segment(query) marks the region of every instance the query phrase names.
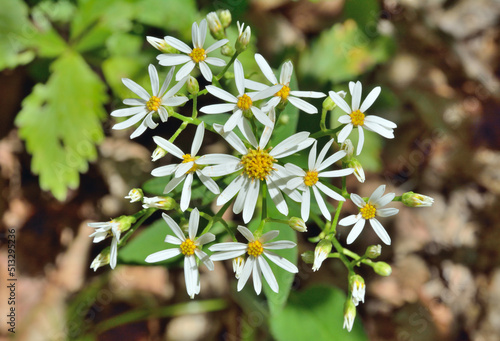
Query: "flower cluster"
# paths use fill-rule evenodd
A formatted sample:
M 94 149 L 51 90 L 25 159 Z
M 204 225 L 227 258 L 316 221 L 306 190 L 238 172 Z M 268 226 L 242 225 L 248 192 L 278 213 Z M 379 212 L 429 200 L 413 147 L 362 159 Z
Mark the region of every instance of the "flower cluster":
M 153 136 L 157 146 L 152 155 L 152 160 L 170 159 L 177 160 L 152 169 L 152 177 L 161 178 L 163 196 L 146 197 L 142 189 L 132 189 L 126 197 L 132 203 L 141 201 L 143 209 L 133 216 L 124 216 L 105 223 L 89 223 L 96 230 L 91 235 L 96 243 L 111 237 L 111 246 L 99 254 L 91 265 L 94 270 L 106 264 L 116 268 L 118 249 L 144 220 L 157 210 L 170 211 L 161 215 L 172 233 L 164 238 L 169 248 L 152 253 L 145 259 L 145 263 L 158 263 L 182 256 L 186 289 L 191 299 L 201 291 L 199 263 L 212 272 L 215 261 L 231 260 L 239 292 L 252 276 L 255 292 L 260 295 L 263 278 L 274 292 L 280 291 L 279 277 L 274 274 L 269 261 L 288 273 L 298 273 L 298 267 L 293 261 L 282 256 L 279 250 L 296 248 L 293 240 L 274 240 L 280 233 L 279 229 L 266 229 L 267 224 L 281 224 L 298 232 L 305 232 L 311 223 L 322 231 L 312 239 L 316 244 L 315 251 L 306 252 L 302 257 L 317 272 L 328 258 L 341 258 L 349 273 L 349 294 L 345 305 L 344 328 L 352 329 L 357 305 L 365 300 L 365 281 L 354 271 L 361 263 L 371 266 L 376 273 L 385 276 L 392 272 L 388 263 L 372 261 L 381 255 L 381 245 L 371 246 L 360 256 L 342 247 L 338 238 L 345 234 L 342 227 L 354 225 L 347 236 L 346 244 L 352 244 L 360 235 L 367 221 L 384 244 L 391 245 L 391 238 L 379 219 L 396 215 L 399 209 L 384 207 L 395 200 L 413 208 L 432 205 L 432 198 L 412 192 L 396 197 L 395 193 L 385 193 L 387 186 L 381 185 L 367 198 L 348 192 L 346 178 L 354 175 L 361 184 L 367 180 L 361 163 L 354 155 L 354 146 L 348 138 L 355 126 L 359 135 L 356 156 L 363 151 L 365 129 L 388 139 L 394 138 L 395 123 L 375 115 L 366 115 L 382 91 L 380 87 L 373 88 L 362 102 L 362 82 L 349 82 L 350 106 L 344 98 L 347 93 L 329 91 L 329 95 L 316 91 L 302 91 L 292 87 L 293 64 L 289 60 L 282 63 L 279 79 L 265 58 L 258 53 L 254 55 L 255 62 L 269 85 L 248 78 L 238 57 L 251 42 L 251 28 L 238 22 L 238 36 L 232 46 L 225 34 L 232 20 L 229 11 L 211 12 L 206 19 L 192 25 L 192 47 L 172 36 L 161 38 L 147 37 L 148 42 L 162 52 L 157 58 L 159 65 L 170 67 L 161 88 L 156 67 L 150 64 L 151 95 L 141 86 L 126 77 L 121 81 L 140 98 L 125 99 L 123 103 L 132 107 L 113 111 L 112 117 L 131 117 L 114 125 L 113 129 L 124 129 L 139 124 L 130 137 L 135 138 L 149 129 L 156 129 L 155 114 L 164 123 L 170 116 L 183 122 L 170 138 Z M 297 130 L 295 126 L 286 127 L 287 120 L 279 118 L 289 105 L 309 115 L 319 114 L 313 101 L 324 97 L 319 130 L 315 132 Z M 225 141 L 226 151 L 205 153 L 206 133 Z M 188 125 L 197 126 L 189 149 L 174 143 Z M 337 106 L 345 112 L 334 129 L 326 129 L 327 114 Z M 343 206 L 349 198 L 356 207 L 356 213 L 340 218 Z M 192 105 L 192 116 L 188 116 L 175 112 L 174 107 L 184 106 L 189 100 Z M 198 98 L 206 95 L 223 103 L 207 104 L 198 109 Z M 194 70 L 199 70 L 207 85 L 201 91 Z M 233 84 L 233 75 L 227 72 L 232 64 L 236 94 L 220 85 Z M 223 216 L 231 208 L 237 222 L 227 221 Z M 205 49 L 206 36 L 208 32 L 217 40 Z M 208 55 L 219 49 L 229 60 Z M 187 228 L 183 229 L 186 211 L 190 212 Z M 211 228 L 221 222 L 226 232 Z M 207 222 L 200 234 L 200 217 Z M 235 235 L 236 230 L 246 241 L 241 243 Z M 212 202 L 219 207 L 214 214 Z M 224 68 L 217 73 L 212 67 Z M 127 236 L 122 238 L 122 233 L 128 230 Z M 182 92 L 186 84 L 188 94 Z M 208 115 L 199 118 L 199 112 Z M 176 83 L 170 87 L 173 78 Z

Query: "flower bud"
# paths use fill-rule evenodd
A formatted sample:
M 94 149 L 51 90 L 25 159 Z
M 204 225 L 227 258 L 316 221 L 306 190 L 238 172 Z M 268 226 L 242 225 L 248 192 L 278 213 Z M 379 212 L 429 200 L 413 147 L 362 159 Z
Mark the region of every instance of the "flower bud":
M 235 51 L 233 47 L 232 47 L 228 44 L 227 44 L 221 47 L 221 54 L 228 57 L 232 57 L 234 55 Z
M 317 245 L 315 249 L 314 257 L 314 261 L 312 269 L 313 271 L 317 271 L 320 267 L 322 263 L 328 256 L 332 249 L 332 245 L 331 241 L 324 239 L 322 239 Z
M 364 304 L 365 290 L 365 284 L 364 280 L 361 276 L 357 275 L 354 275 L 349 278 L 349 284 L 351 292 L 352 301 L 356 307 L 360 303 L 358 302 L 363 302 Z
M 327 96 L 325 100 L 323 102 L 322 106 L 325 110 L 329 111 L 333 110 L 336 106 L 335 102 L 333 100 L 330 96 Z
M 173 198 L 169 197 L 164 197 L 156 196 L 151 198 L 147 197 L 143 197 L 143 208 L 157 208 L 165 210 L 170 210 L 176 207 L 177 203 L 176 202 Z
M 119 217 L 114 219 L 113 221 L 119 224 L 117 230 L 121 233 L 126 231 L 130 229 L 133 223 L 135 223 L 136 219 L 136 218 L 132 216 L 123 215 Z
M 216 12 L 210 12 L 207 16 L 207 20 L 210 32 L 213 38 L 217 40 L 221 40 L 221 39 L 225 38 L 225 34 L 224 29 L 222 25 Z
M 156 161 L 161 158 L 163 158 L 166 154 L 167 152 L 162 148 L 158 146 L 154 151 L 152 155 L 152 161 Z
M 233 270 L 235 274 L 235 278 L 238 279 L 239 279 L 243 269 L 245 263 L 245 259 L 241 256 L 238 257 L 234 258 L 233 259 Z
M 346 139 L 341 145 L 340 150 L 344 150 L 346 153 L 346 155 L 345 160 L 349 160 L 353 155 L 354 151 L 354 148 L 351 140 L 350 139 Z
M 187 82 L 187 89 L 190 94 L 194 95 L 198 94 L 199 90 L 199 84 L 195 77 L 189 76 Z
M 314 252 L 312 251 L 307 251 L 301 254 L 301 256 L 302 260 L 307 264 L 313 264 L 314 260 Z
M 390 265 L 384 262 L 380 261 L 378 262 L 376 262 L 373 267 L 374 271 L 379 275 L 383 276 L 387 276 L 391 275 L 392 271 L 392 269 Z
M 356 309 L 354 303 L 350 300 L 346 300 L 344 307 L 344 319 L 343 328 L 348 330 L 350 332 L 352 329 L 353 325 L 356 315 Z
M 307 232 L 307 227 L 303 219 L 297 217 L 293 217 L 289 220 L 288 224 L 291 228 L 299 232 Z
M 237 22 L 238 29 L 239 31 L 239 35 L 235 44 L 236 51 L 240 52 L 240 53 L 244 51 L 247 47 L 249 43 L 251 35 L 251 30 L 249 26 L 247 26 L 245 30 L 244 27 L 244 23 L 240 24 L 241 23 Z
M 96 256 L 92 262 L 90 266 L 90 268 L 91 268 L 95 271 L 99 268 L 109 264 L 110 262 L 110 247 L 107 247 Z
M 219 10 L 218 12 L 218 16 L 223 27 L 223 28 L 227 28 L 230 24 L 232 20 L 231 12 L 228 10 Z
M 127 196 L 125 196 L 126 199 L 130 199 L 130 203 L 139 202 L 137 201 L 142 201 L 143 195 L 144 197 L 142 189 L 138 188 L 134 188 L 130 190 Z
M 164 39 L 156 38 L 151 36 L 147 36 L 146 38 L 149 43 L 158 50 L 164 53 L 173 54 L 175 54 L 179 52 L 174 48 L 172 46 L 168 45 Z
M 381 245 L 372 245 L 368 247 L 367 248 L 365 252 L 366 257 L 373 259 L 377 258 L 381 253 Z
M 352 157 L 351 157 L 347 163 L 347 167 L 355 169 L 354 170 L 354 174 L 358 181 L 362 183 L 364 183 L 365 179 L 365 174 L 361 164 L 356 158 Z
M 431 197 L 409 191 L 411 192 L 404 193 L 402 197 L 402 200 L 403 204 L 409 207 L 429 207 L 433 205 L 434 199 Z

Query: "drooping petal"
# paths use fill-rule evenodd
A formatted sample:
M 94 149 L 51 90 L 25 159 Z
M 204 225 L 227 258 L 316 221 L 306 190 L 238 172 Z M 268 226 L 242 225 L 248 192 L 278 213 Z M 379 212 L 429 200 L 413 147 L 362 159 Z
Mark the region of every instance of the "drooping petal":
M 175 77 L 176 81 L 180 81 L 182 78 L 186 77 L 191 73 L 194 68 L 196 64 L 194 61 L 190 60 L 180 68 Z
M 269 265 L 264 258 L 263 256 L 257 258 L 258 263 L 264 277 L 266 281 L 274 292 L 278 293 L 279 289 L 279 286 L 273 273 Z
M 375 115 L 367 115 L 365 118 L 365 122 L 371 122 L 375 123 L 384 127 L 393 129 L 397 128 L 397 125 L 391 121 Z
M 259 194 L 260 185 L 260 181 L 254 180 L 256 181 L 250 181 L 247 196 L 246 195 L 243 211 L 243 222 L 248 223 L 251 219 L 254 213 L 257 201 Z
M 211 271 L 215 270 L 214 269 L 214 265 L 213 262 L 207 254 L 203 251 L 197 248 L 194 251 L 196 255 L 205 266 Z
M 279 212 L 285 215 L 288 215 L 288 207 L 284 198 L 277 185 L 271 178 L 266 181 L 269 194 L 270 197 L 273 201 L 275 205 Z
M 258 108 L 254 106 L 252 106 L 251 109 L 252 113 L 253 113 L 255 118 L 261 123 L 266 126 L 271 126 L 275 125 L 273 123 L 266 114 L 265 114 Z
M 270 251 L 264 250 L 264 254 L 265 254 L 267 258 L 280 267 L 285 270 L 292 273 L 298 273 L 298 268 L 292 263 L 283 257 L 280 256 Z
M 203 76 L 208 82 L 212 82 L 212 77 L 213 75 L 211 70 L 205 61 L 200 61 L 198 64 L 201 72 Z
M 386 245 L 390 245 L 391 243 L 391 239 L 387 232 L 380 222 L 377 219 L 373 218 L 369 220 L 370 224 L 377 235 Z
M 382 136 L 388 139 L 390 139 L 394 138 L 394 133 L 393 129 L 389 128 L 386 128 L 376 123 L 368 121 L 365 121 L 364 126 L 367 129 L 373 131 Z
M 158 177 L 167 176 L 173 174 L 178 166 L 178 164 L 173 164 L 169 165 L 163 166 L 153 169 L 151 173 L 153 176 Z
M 249 278 L 252 272 L 255 262 L 255 258 L 253 257 L 248 257 L 246 261 L 239 279 L 237 285 L 237 290 L 240 291 L 242 290 Z
M 119 130 L 128 128 L 132 126 L 143 119 L 147 114 L 147 112 L 143 112 L 143 113 L 136 114 L 136 115 L 122 122 L 115 124 L 112 128 L 112 129 Z
M 201 171 L 197 170 L 196 173 L 203 184 L 203 185 L 213 193 L 215 194 L 219 194 L 220 192 L 220 190 L 217 184 L 214 180 L 209 177 L 205 176 Z
M 306 188 L 302 194 L 301 209 L 301 216 L 304 221 L 307 221 L 309 217 L 310 211 L 310 206 L 311 196 L 310 187 L 306 187 Z
M 257 140 L 247 119 L 243 119 L 239 121 L 238 127 L 240 130 L 244 138 L 255 148 L 256 148 L 261 145 L 258 145 Z M 262 148 L 266 147 L 264 146 L 265 147 L 260 147 Z
M 243 118 L 243 112 L 240 110 L 236 110 L 226 122 L 224 125 L 224 130 L 225 132 L 229 132 L 233 130 L 236 126 Z
M 313 191 L 316 202 L 317 202 L 320 209 L 320 210 L 325 218 L 329 221 L 331 221 L 331 215 L 328 209 L 322 196 L 317 187 L 318 186 L 312 186 Z
M 366 221 L 365 219 L 360 219 L 354 226 L 351 230 L 347 238 L 346 244 L 350 244 L 359 236 L 363 229 Z
M 345 198 L 340 194 L 331 189 L 322 183 L 321 182 L 317 182 L 315 185 L 320 190 L 324 193 L 331 198 L 336 200 L 339 201 L 345 201 Z
M 252 273 L 254 289 L 257 295 L 259 295 L 261 293 L 262 287 L 261 272 L 260 267 L 258 260 L 258 259 L 262 257 L 257 257 L 255 260 L 255 264 L 254 264 Z
M 245 202 L 248 192 L 251 180 L 248 177 L 244 176 L 244 182 L 233 204 L 233 213 L 238 214 L 242 212 L 244 207 Z
M 125 117 L 132 116 L 138 114 L 142 112 L 147 113 L 147 109 L 143 106 L 139 106 L 137 107 L 126 108 L 122 109 L 114 110 L 110 115 L 114 117 Z
M 183 212 L 189 207 L 189 205 L 191 197 L 191 187 L 193 180 L 193 174 L 191 173 L 185 177 L 185 179 L 181 195 L 180 207 Z
M 117 254 L 118 244 L 118 240 L 117 238 L 113 238 L 111 243 L 110 250 L 110 266 L 113 270 L 116 266 L 117 262 Z
M 358 126 L 358 133 L 359 137 L 358 141 L 357 150 L 356 154 L 358 155 L 361 153 L 363 145 L 364 145 L 364 131 L 362 127 L 360 126 Z
M 244 176 L 238 176 L 237 178 L 233 180 L 219 196 L 217 199 L 217 206 L 219 206 L 223 205 L 233 198 L 236 194 L 241 189 L 244 182 L 245 178 Z
M 191 59 L 188 55 L 180 54 L 162 54 L 158 56 L 157 57 L 160 65 L 165 66 L 174 66 L 186 63 L 192 60 Z M 189 53 L 191 52 L 187 52 L 185 53 Z

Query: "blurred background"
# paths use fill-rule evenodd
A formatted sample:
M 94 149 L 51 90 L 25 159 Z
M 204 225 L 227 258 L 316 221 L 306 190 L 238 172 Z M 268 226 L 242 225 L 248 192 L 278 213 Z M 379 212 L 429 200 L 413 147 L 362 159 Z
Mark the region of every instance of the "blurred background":
M 370 268 L 359 268 L 367 284 L 366 303 L 358 306 L 356 333 L 331 333 L 341 328 L 342 312 L 332 316 L 318 308 L 314 324 L 301 326 L 316 333 L 316 340 L 498 340 L 500 333 L 500 52 L 499 0 L 334 0 L 330 1 L 242 0 L 197 1 L 193 0 L 27 1 L 1 0 L 0 27 L 0 241 L 0 274 L 7 277 L 7 229 L 16 229 L 17 322 L 16 340 L 268 340 L 285 338 L 269 320 L 261 302 L 251 293 L 236 295 L 229 264 L 218 264 L 214 272 L 202 272 L 203 289 L 198 299 L 190 302 L 184 290 L 182 269 L 176 267 L 120 265 L 113 272 L 106 267 L 95 272 L 88 267 L 104 245 L 91 245 L 89 221 L 103 221 L 139 210 L 140 204 L 130 204 L 123 196 L 150 178 L 153 135 L 170 136 L 180 124 L 173 119 L 131 141 L 129 131 L 111 131 L 114 121 L 109 115 L 131 93 L 120 83 L 123 76 L 147 85 L 147 64 L 156 62 L 157 51 L 147 43 L 145 37 L 172 35 L 190 44 L 190 25 L 215 9 L 230 9 L 234 19 L 228 34 L 235 37 L 237 19 L 252 27 L 252 44 L 242 57 L 246 73 L 259 72 L 252 55 L 257 51 L 265 56 L 272 67 L 278 68 L 285 59 L 293 60 L 300 90 L 347 90 L 348 81 L 362 80 L 365 95 L 376 85 L 383 91 L 372 112 L 398 123 L 394 140 L 383 140 L 369 133 L 361 160 L 368 178 L 363 186 L 349 178 L 348 190 L 366 196 L 382 182 L 399 195 L 410 190 L 434 197 L 432 208 L 400 208 L 400 214 L 383 222 L 392 238 L 392 246 L 383 248 L 381 259 L 392 265 L 393 273 L 388 277 L 376 276 Z M 345 270 L 337 260 L 326 261 L 316 274 L 300 260 L 291 295 L 297 304 L 301 291 L 333 285 L 346 292 Z M 351 248 L 361 254 L 368 245 L 380 243 L 368 228 Z M 299 236 L 299 253 L 313 249 L 306 240 L 319 232 L 310 225 L 309 235 Z M 8 311 L 6 282 L 2 281 L 0 307 L 2 316 Z M 1 322 L 0 338 L 8 339 L 7 323 Z M 349 229 L 338 228 L 340 241 L 344 241 Z M 181 149 L 187 149 L 191 141 L 178 139 Z M 219 148 L 213 136 L 213 145 L 204 146 L 207 151 Z M 300 122 L 308 122 L 316 117 L 300 117 Z

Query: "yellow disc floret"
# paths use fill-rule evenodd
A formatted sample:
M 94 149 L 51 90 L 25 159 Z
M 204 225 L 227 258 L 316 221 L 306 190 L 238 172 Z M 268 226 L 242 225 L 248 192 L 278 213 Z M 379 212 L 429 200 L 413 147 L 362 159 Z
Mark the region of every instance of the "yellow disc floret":
M 246 94 L 243 94 L 242 96 L 238 98 L 238 100 L 237 104 L 238 108 L 244 111 L 246 111 L 250 109 L 252 105 L 252 101 L 250 97 Z
M 185 154 L 184 156 L 183 154 L 183 159 L 182 163 L 183 163 L 193 162 L 193 166 L 185 173 L 187 174 L 195 172 L 198 168 L 198 166 L 195 162 L 195 158 L 193 157 L 189 154 Z
M 242 157 L 241 162 L 244 166 L 244 171 L 250 178 L 254 179 L 258 179 L 262 180 L 267 179 L 273 169 L 273 164 L 276 160 L 265 150 L 264 150 L 259 147 L 255 150 L 250 148 L 248 153 Z
M 262 246 L 262 243 L 258 241 L 253 241 L 255 242 L 250 242 L 248 245 L 247 252 L 250 256 L 257 257 L 261 255 L 262 254 L 264 250 Z
M 307 171 L 305 176 L 304 177 L 304 184 L 309 187 L 312 186 L 318 182 L 318 172 L 316 171 Z
M 290 92 L 290 88 L 288 86 L 284 85 L 281 90 L 276 93 L 275 96 L 281 97 L 282 101 L 284 102 L 286 101 L 288 97 Z
M 151 97 L 146 104 L 148 111 L 158 111 L 159 108 L 161 103 L 161 99 L 155 96 L 151 96 Z
M 183 242 L 181 243 L 180 248 L 181 251 L 183 255 L 188 256 L 189 256 L 193 255 L 196 248 L 196 246 L 192 240 L 188 238 Z
M 366 204 L 365 207 L 361 208 L 360 211 L 362 215 L 363 218 L 368 220 L 374 218 L 376 214 L 376 207 L 370 204 Z
M 355 126 L 363 126 L 364 124 L 365 115 L 359 110 L 355 110 L 357 111 L 353 111 L 349 116 L 351 117 L 351 123 Z
M 206 58 L 206 54 L 204 49 L 202 48 L 194 48 L 192 52 L 189 55 L 195 63 L 198 63 L 205 60 Z

